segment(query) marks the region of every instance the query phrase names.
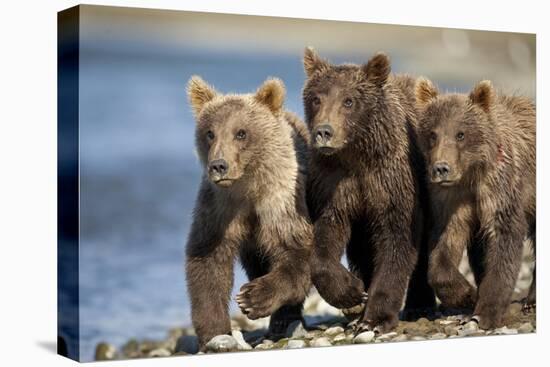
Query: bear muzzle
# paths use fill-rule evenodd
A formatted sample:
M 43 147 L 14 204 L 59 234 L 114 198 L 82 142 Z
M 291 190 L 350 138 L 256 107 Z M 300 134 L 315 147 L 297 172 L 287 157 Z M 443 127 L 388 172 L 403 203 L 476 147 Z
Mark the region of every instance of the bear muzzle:
M 224 159 L 217 159 L 212 161 L 208 164 L 208 168 L 209 178 L 212 182 L 219 186 L 223 187 L 227 187 L 231 186 L 233 180 L 228 177 L 229 165 Z
M 324 124 L 314 128 L 312 133 L 312 137 L 314 148 L 318 149 L 322 154 L 330 154 L 336 149 L 333 145 L 334 129 L 328 124 Z
M 452 169 L 448 162 L 444 161 L 440 161 L 433 164 L 431 168 L 431 182 L 438 184 L 442 186 L 449 186 L 453 185 L 455 181 L 452 177 Z

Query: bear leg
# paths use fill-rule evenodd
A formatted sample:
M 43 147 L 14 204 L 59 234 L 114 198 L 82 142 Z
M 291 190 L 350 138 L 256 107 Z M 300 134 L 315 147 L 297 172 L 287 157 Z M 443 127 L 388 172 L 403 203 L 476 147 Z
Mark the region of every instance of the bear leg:
M 441 302 L 441 308 L 445 310 L 453 310 L 460 311 L 467 310 L 471 311 L 474 307 L 477 296 L 476 290 L 459 271 L 459 266 L 464 251 L 468 246 L 470 234 L 465 229 L 466 227 L 459 224 L 458 219 L 455 221 L 451 220 L 445 229 L 442 233 L 434 235 L 435 240 L 429 257 L 428 274 L 428 279 Z
M 289 325 L 296 321 L 300 321 L 305 327 L 305 322 L 302 315 L 303 303 L 288 305 L 284 305 L 281 307 L 271 315 L 268 331 L 266 338 L 275 341 L 287 336 L 287 332 Z
M 233 257 L 225 256 L 216 256 L 211 254 L 206 256 L 188 256 L 186 268 L 188 287 L 191 300 L 192 312 L 192 322 L 199 340 L 199 348 L 202 350 L 207 342 L 215 336 L 230 333 L 231 329 L 230 319 L 228 309 L 228 305 L 233 284 Z
M 481 235 L 477 233 L 473 237 L 467 251 L 469 264 L 472 270 L 477 287 L 479 287 L 484 276 L 485 270 L 486 244 Z
M 422 243 L 417 263 L 410 280 L 407 292 L 405 307 L 402 313 L 403 320 L 412 321 L 419 318 L 431 315 L 435 310 L 436 306 L 435 293 L 428 280 L 428 256 L 427 244 Z
M 398 324 L 398 315 L 405 297 L 409 280 L 414 270 L 418 257 L 417 249 L 412 245 L 411 234 L 406 229 L 394 231 L 395 225 L 390 225 L 389 221 L 396 223 L 402 223 L 406 221 L 398 221 L 388 216 L 378 223 L 377 228 L 385 228 L 383 232 L 372 239 L 374 246 L 375 258 L 380 260 L 375 267 L 371 284 L 368 291 L 368 299 L 365 312 L 363 315 L 359 330 L 366 328 L 382 333 L 390 332 Z
M 493 235 L 488 236 L 485 262 L 487 266 L 484 276 L 480 284 L 478 295 L 478 300 L 474 311 L 474 315 L 479 317 L 479 326 L 483 329 L 490 329 L 502 326 L 504 321 L 504 317 L 512 298 L 513 292 L 521 265 L 524 234 L 519 225 L 513 225 L 513 221 L 507 221 L 505 226 L 494 227 L 489 230 Z
M 346 246 L 350 240 L 351 234 L 351 226 L 349 222 L 345 221 L 336 223 L 330 218 L 321 217 L 315 223 L 315 244 L 311 262 L 312 281 L 322 298 L 327 302 L 333 306 L 341 309 L 350 308 L 362 304 L 365 296 L 365 287 L 363 281 L 343 266 L 340 261 Z

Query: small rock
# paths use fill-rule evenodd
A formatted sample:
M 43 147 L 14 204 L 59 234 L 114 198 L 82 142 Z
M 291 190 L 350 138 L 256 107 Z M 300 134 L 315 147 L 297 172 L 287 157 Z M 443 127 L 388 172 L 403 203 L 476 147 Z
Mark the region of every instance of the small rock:
M 518 331 L 517 329 L 507 328 L 505 325 L 504 327 L 495 329 L 494 332 L 495 335 L 513 335 L 518 333 Z
M 439 324 L 444 325 L 450 325 L 458 323 L 458 321 L 456 320 L 441 320 L 440 319 Z
M 407 335 L 401 334 L 391 340 L 397 342 L 407 341 L 408 339 Z
M 414 336 L 409 340 L 415 341 L 419 341 L 426 340 L 426 338 L 422 336 Z
M 329 336 L 333 336 L 344 332 L 344 328 L 340 326 L 333 326 L 324 331 L 324 334 Z
M 384 334 L 380 335 L 377 339 L 382 341 L 386 341 L 392 339 L 398 335 L 396 332 L 391 332 Z
M 347 340 L 347 337 L 345 333 L 342 333 L 337 335 L 333 338 L 333 342 L 339 342 Z
M 458 336 L 463 336 L 461 337 L 468 336 L 469 336 L 478 332 L 478 330 L 466 329 L 459 329 L 458 332 Z
M 314 339 L 310 342 L 310 346 L 315 347 L 322 347 L 331 346 L 332 344 L 328 338 L 326 337 L 319 337 L 321 338 Z
M 440 339 L 444 339 L 448 336 L 444 333 L 437 333 L 432 335 L 431 334 L 430 339 L 435 340 Z
M 288 338 L 303 338 L 306 336 L 307 332 L 304 327 L 301 321 L 299 320 L 295 320 L 297 321 L 292 322 L 287 328 L 285 336 Z
M 149 352 L 157 348 L 159 348 L 158 347 L 157 343 L 154 342 L 149 340 L 145 340 L 140 343 L 139 346 L 140 353 L 143 355 L 148 355 Z
M 534 328 L 532 324 L 528 322 L 527 322 L 523 324 L 517 329 L 520 334 L 526 333 L 530 333 L 534 331 Z
M 217 353 L 218 352 L 226 352 L 239 350 L 238 349 L 239 346 L 237 341 L 234 337 L 227 335 L 219 335 L 212 338 L 205 346 L 205 350 L 211 352 Z
M 458 331 L 456 327 L 452 326 L 449 325 L 444 328 L 444 331 L 447 336 L 453 336 L 458 335 Z
M 158 348 L 149 352 L 148 356 L 151 357 L 167 357 L 171 355 L 170 351 L 164 348 Z
M 112 360 L 116 358 L 117 354 L 116 348 L 113 346 L 107 343 L 100 343 L 96 346 L 95 355 L 95 360 L 97 361 L 101 361 Z
M 253 349 L 250 344 L 247 343 L 244 339 L 242 332 L 238 330 L 233 330 L 231 334 L 232 334 L 233 338 L 237 341 L 239 350 L 251 350 Z
M 265 350 L 272 349 L 273 345 L 273 343 L 269 344 L 262 343 L 255 346 L 254 349 L 261 350 Z
M 478 323 L 474 321 L 470 321 L 463 325 L 463 328 L 464 330 L 475 331 L 479 329 L 478 324 Z
M 357 335 L 353 340 L 354 343 L 368 343 L 374 340 L 375 334 L 373 331 L 367 331 Z
M 131 339 L 122 347 L 122 351 L 125 357 L 131 358 L 135 358 L 140 356 L 139 348 L 139 344 L 136 339 Z
M 304 340 L 297 339 L 293 339 L 295 340 L 289 340 L 289 341 L 286 347 L 289 349 L 305 348 L 306 344 Z
M 188 354 L 195 354 L 199 352 L 198 338 L 195 336 L 188 335 L 184 335 L 179 338 L 178 339 L 176 344 L 175 351 L 177 353 L 184 352 Z

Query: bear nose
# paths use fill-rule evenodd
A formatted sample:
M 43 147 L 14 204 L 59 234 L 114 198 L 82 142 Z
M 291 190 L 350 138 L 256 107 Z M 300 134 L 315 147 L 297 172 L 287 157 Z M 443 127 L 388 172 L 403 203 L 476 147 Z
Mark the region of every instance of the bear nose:
M 210 173 L 212 173 L 220 175 L 224 175 L 227 173 L 228 167 L 228 163 L 223 159 L 216 159 L 218 160 L 211 161 L 209 165 L 209 169 Z
M 314 133 L 315 141 L 322 144 L 327 143 L 332 137 L 334 133 L 334 132 L 333 128 L 329 125 L 327 124 L 323 124 L 314 129 Z
M 445 178 L 450 174 L 451 170 L 449 164 L 446 162 L 438 162 L 433 165 L 432 171 L 432 175 L 435 177 L 441 178 Z

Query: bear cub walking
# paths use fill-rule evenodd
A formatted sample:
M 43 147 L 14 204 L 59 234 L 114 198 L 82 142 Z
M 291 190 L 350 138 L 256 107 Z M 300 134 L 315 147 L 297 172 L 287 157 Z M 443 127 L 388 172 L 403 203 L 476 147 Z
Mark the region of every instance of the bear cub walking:
M 536 206 L 535 106 L 530 100 L 521 97 L 498 95 L 489 81 L 479 82 L 469 94 L 440 94 L 435 86 L 427 79 L 418 79 L 415 90 L 420 114 L 420 135 L 428 167 L 430 193 L 435 222 L 431 239 L 429 267 L 429 280 L 445 308 L 471 308 L 482 329 L 502 326 L 504 317 L 511 300 L 521 264 L 524 238 L 529 237 L 535 242 Z M 465 248 L 479 289 L 474 289 L 460 273 L 458 267 Z M 534 280 L 526 301 L 528 305 L 534 305 L 536 296 Z
M 288 323 L 301 319 L 302 304 L 310 288 L 309 260 L 312 246 L 312 230 L 305 199 L 305 172 L 307 161 L 308 137 L 306 126 L 296 116 L 284 110 L 285 87 L 279 79 L 268 79 L 255 94 L 237 95 L 221 95 L 196 75 L 189 80 L 188 94 L 196 119 L 196 146 L 204 172 L 195 208 L 193 222 L 187 245 L 186 271 L 192 309 L 192 320 L 202 349 L 211 338 L 231 331 L 228 305 L 233 284 L 233 263 L 238 255 L 250 281 L 241 288 L 237 300 L 242 312 L 252 320 L 271 315 L 270 331 L 276 334 L 285 330 Z
M 377 54 L 364 65 L 333 65 L 318 56 L 312 48 L 306 48 L 304 59 L 304 66 L 307 76 L 303 94 L 306 121 L 312 134 L 312 151 L 308 176 L 308 203 L 314 226 L 314 250 L 312 258 L 312 279 L 321 296 L 330 304 L 339 308 L 349 308 L 363 303 L 368 295 L 359 330 L 367 328 L 385 333 L 397 325 L 399 313 L 410 282 L 406 308 L 433 308 L 436 300 L 427 280 L 427 253 L 424 228 L 427 218 L 425 204 L 424 163 L 415 139 L 416 113 L 414 95 L 414 78 L 402 75 L 390 75 L 390 61 L 385 54 Z M 351 273 L 339 261 L 345 250 Z

